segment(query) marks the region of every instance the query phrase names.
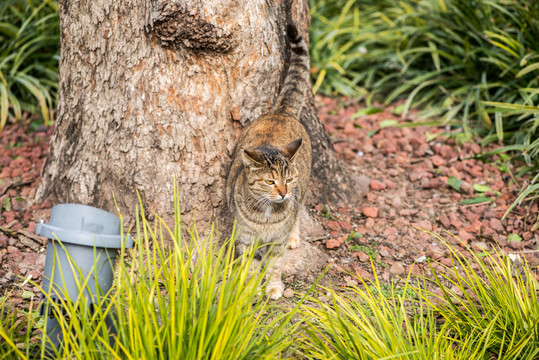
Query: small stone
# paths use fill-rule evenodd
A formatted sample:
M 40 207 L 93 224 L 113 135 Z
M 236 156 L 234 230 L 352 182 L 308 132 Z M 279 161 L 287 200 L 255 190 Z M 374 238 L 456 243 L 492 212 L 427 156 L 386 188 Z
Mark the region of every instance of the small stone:
M 461 243 L 466 244 L 471 240 L 474 239 L 474 236 L 467 231 L 463 229 L 460 229 L 458 232 L 458 238 L 460 239 Z
M 430 232 L 431 231 L 433 230 L 433 227 L 430 221 L 426 220 L 422 220 L 420 221 L 412 224 L 412 225 L 419 228 Z
M 332 249 L 337 248 L 341 246 L 341 242 L 340 242 L 336 239 L 329 239 L 326 243 L 326 248 L 328 249 Z
M 389 257 L 390 255 L 389 251 L 386 249 L 381 249 L 379 252 L 379 254 L 383 257 Z
M 363 215 L 364 215 L 371 218 L 377 218 L 378 214 L 378 208 L 374 207 L 367 207 L 363 209 Z
M 290 298 L 294 296 L 294 291 L 290 288 L 288 288 L 284 291 L 283 296 L 283 297 L 288 298 Z
M 504 230 L 504 228 L 500 220 L 496 218 L 492 218 L 491 220 L 490 218 L 490 227 L 497 232 L 503 232 Z
M 424 169 L 420 168 L 416 168 L 411 172 L 409 174 L 409 180 L 413 182 L 418 180 L 424 177 L 425 176 L 425 172 Z
M 413 260 L 417 263 L 423 263 L 427 261 L 427 257 L 423 255 L 424 256 L 421 256 Z
M 401 262 L 394 262 L 389 271 L 391 272 L 389 273 L 396 275 L 400 275 L 404 273 L 405 271 L 405 269 Z
M 479 241 L 475 241 L 471 243 L 471 247 L 476 251 L 481 251 L 483 250 L 488 251 L 488 245 L 484 242 Z
M 350 232 L 353 230 L 353 227 L 349 222 L 345 221 L 339 221 L 339 224 L 341 228 L 345 231 Z
M 446 162 L 445 159 L 438 155 L 433 155 L 431 158 L 431 160 L 434 166 L 439 167 L 443 165 L 445 165 Z
M 336 221 L 332 220 L 327 223 L 329 224 L 327 224 L 330 229 L 334 231 L 340 231 L 341 229 L 341 227 L 338 221 Z
M 362 251 L 358 251 L 356 254 L 357 257 L 360 262 L 368 262 L 370 261 L 370 257 L 365 253 Z
M 0 248 L 4 248 L 8 246 L 9 240 L 9 238 L 5 235 L 0 235 Z
M 22 255 L 19 249 L 13 246 L 8 246 L 7 251 L 8 255 L 9 253 L 11 257 L 22 257 Z
M 440 259 L 440 263 L 447 267 L 451 267 L 453 266 L 453 262 L 451 258 L 445 257 L 444 257 Z
M 370 183 L 370 185 L 371 189 L 376 190 L 382 190 L 386 188 L 386 184 L 377 180 L 372 180 Z
M 446 229 L 450 227 L 451 223 L 448 217 L 445 213 L 441 213 L 438 217 L 437 219 Z

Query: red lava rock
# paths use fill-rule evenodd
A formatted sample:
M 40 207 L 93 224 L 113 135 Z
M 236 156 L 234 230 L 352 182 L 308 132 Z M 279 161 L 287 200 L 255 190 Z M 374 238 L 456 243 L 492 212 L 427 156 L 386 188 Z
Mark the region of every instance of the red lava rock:
M 433 229 L 433 227 L 430 221 L 426 220 L 421 220 L 421 221 L 411 224 L 421 229 L 423 229 L 427 231 L 432 231 Z
M 0 234 L 0 249 L 5 248 L 8 246 L 9 239 L 8 238 L 6 235 Z
M 380 250 L 379 249 L 379 253 L 382 257 L 386 258 L 384 257 L 388 257 L 390 256 L 390 252 L 386 249 L 384 248 Z
M 443 266 L 451 267 L 453 266 L 453 262 L 452 259 L 447 257 L 444 257 L 439 260 L 441 264 L 445 265 Z
M 437 218 L 437 219 L 446 229 L 450 227 L 451 226 L 451 222 L 449 218 L 445 213 L 441 213 Z
M 26 267 L 34 267 L 34 266 L 36 263 L 39 255 L 36 253 L 25 253 L 21 265 L 25 266 Z
M 356 135 L 357 132 L 352 122 L 347 122 L 343 130 L 344 134 L 349 135 Z
M 439 178 L 434 178 L 430 179 L 426 178 L 422 178 L 422 187 L 425 189 L 436 189 L 441 187 L 446 184 Z M 423 180 L 426 180 L 424 183 Z
M 338 221 L 336 221 L 332 220 L 327 223 L 329 224 L 327 224 L 330 229 L 336 231 L 340 231 L 341 229 L 341 227 Z
M 19 249 L 13 246 L 8 246 L 7 251 L 8 255 L 9 253 L 11 258 L 18 257 L 22 257 L 22 255 Z
M 459 220 L 457 215 L 454 213 L 450 213 L 449 216 L 450 221 L 451 225 L 455 227 L 456 228 L 461 228 L 463 225 L 463 223 Z
M 446 164 L 446 163 L 445 159 L 438 155 L 433 155 L 431 158 L 431 160 L 434 166 L 439 167 Z
M 13 211 L 8 211 L 10 212 L 5 212 L 2 214 L 4 218 L 5 223 L 8 224 L 14 221 L 16 216 L 16 213 Z
M 410 181 L 414 182 L 424 177 L 425 175 L 425 170 L 421 168 L 417 168 L 413 170 L 409 173 L 409 177 Z
M 378 215 L 378 208 L 374 207 L 367 207 L 363 209 L 363 215 L 364 215 L 371 218 L 376 218 Z
M 498 232 L 503 232 L 504 230 L 504 228 L 500 220 L 496 218 L 491 218 L 489 223 L 491 228 L 495 231 Z
M 413 215 L 417 213 L 417 210 L 413 209 L 402 209 L 399 211 L 399 215 L 404 216 L 409 216 Z
M 326 243 L 326 248 L 328 249 L 332 249 L 337 248 L 341 246 L 341 242 L 335 239 L 329 239 Z
M 474 166 L 469 170 L 469 174 L 473 177 L 477 178 L 481 178 L 483 175 L 483 170 L 481 166 Z
M 521 241 L 511 241 L 507 244 L 513 249 L 516 250 L 520 250 L 524 248 L 525 247 L 525 243 Z
M 480 221 L 476 220 L 470 225 L 465 228 L 466 231 L 471 232 L 476 234 L 480 234 L 481 232 L 482 223 Z
M 359 268 L 356 270 L 356 274 L 359 278 L 366 279 L 370 280 L 373 279 L 373 275 L 367 271 L 361 268 Z
M 377 201 L 378 195 L 375 193 L 369 192 L 368 194 L 367 192 L 366 198 L 367 196 L 367 201 L 373 203 L 375 203 Z
M 377 180 L 372 180 L 370 183 L 370 185 L 371 189 L 376 190 L 382 190 L 386 188 L 386 185 L 384 183 Z
M 396 275 L 402 275 L 404 272 L 405 274 L 405 269 L 401 262 L 394 262 L 389 271 L 391 274 Z
M 38 225 L 34 222 L 29 222 L 27 227 L 26 230 L 27 231 L 31 233 L 34 233 L 36 228 L 36 225 Z
M 340 226 L 344 231 L 351 232 L 353 229 L 353 227 L 349 222 L 345 221 L 340 221 L 338 222 Z
M 360 262 L 368 262 L 370 261 L 370 257 L 365 253 L 362 251 L 358 251 L 357 253 L 356 251 L 356 256 Z
M 460 229 L 458 232 L 458 240 L 459 238 L 462 244 L 466 244 L 473 239 L 474 239 L 474 236 L 467 231 L 463 229 Z

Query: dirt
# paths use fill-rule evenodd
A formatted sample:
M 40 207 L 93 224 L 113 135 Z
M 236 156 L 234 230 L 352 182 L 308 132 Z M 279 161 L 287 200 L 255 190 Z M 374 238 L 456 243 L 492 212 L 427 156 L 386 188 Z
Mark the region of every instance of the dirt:
M 357 284 L 357 279 L 349 274 L 355 274 L 367 279 L 373 279 L 371 259 L 380 278 L 387 282 L 414 273 L 429 272 L 428 260 L 440 261 L 433 268 L 450 265 L 447 251 L 439 239 L 430 233 L 440 234 L 464 253 L 498 248 L 505 252 L 518 254 L 529 263 L 536 274 L 539 266 L 539 234 L 530 231 L 538 220 L 538 201 L 526 201 L 516 207 L 502 220 L 504 214 L 527 181 L 526 177 L 515 179 L 504 167 L 516 173 L 516 165 L 506 165 L 496 156 L 485 158 L 480 154 L 495 148 L 495 143 L 482 150 L 478 141 L 462 141 L 461 130 L 442 126 L 397 127 L 393 125 L 409 125 L 418 121 L 413 113 L 404 119 L 393 113 L 398 105 L 382 108 L 380 112 L 368 114 L 364 106 L 345 99 L 317 97 L 320 117 L 332 139 L 338 155 L 361 180 L 367 192 L 361 203 L 336 208 L 330 204 L 312 204 L 310 210 L 323 226 L 322 235 L 305 240 L 311 248 L 317 248 L 321 265 L 315 272 L 290 274 L 285 277 L 285 296 L 293 296 L 293 290 L 302 291 L 329 265 L 326 281 L 338 286 Z M 34 196 L 41 179 L 40 170 L 47 156 L 52 128 L 31 131 L 28 126 L 10 125 L 2 131 L 0 139 L 0 296 L 8 296 L 10 304 L 27 309 L 32 298 L 39 296 L 39 289 L 29 283 L 30 279 L 40 284 L 44 265 L 47 240 L 34 234 L 36 223 L 49 218 L 51 206 L 49 201 L 35 203 Z M 479 201 L 479 195 L 488 201 L 475 204 L 471 200 Z

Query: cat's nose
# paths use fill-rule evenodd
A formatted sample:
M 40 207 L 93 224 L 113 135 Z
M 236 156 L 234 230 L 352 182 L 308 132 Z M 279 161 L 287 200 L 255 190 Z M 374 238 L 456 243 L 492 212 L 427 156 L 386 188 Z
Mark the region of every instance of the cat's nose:
M 286 196 L 286 190 L 280 189 L 278 189 L 278 192 L 282 199 L 283 198 Z

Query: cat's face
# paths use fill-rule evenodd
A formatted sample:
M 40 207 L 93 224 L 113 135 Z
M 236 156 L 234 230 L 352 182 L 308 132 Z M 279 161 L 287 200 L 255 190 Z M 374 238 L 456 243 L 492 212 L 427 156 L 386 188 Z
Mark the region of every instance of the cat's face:
M 243 157 L 247 180 L 247 184 L 250 192 L 261 208 L 270 203 L 282 203 L 286 201 L 294 200 L 295 196 L 294 190 L 298 182 L 298 172 L 294 162 L 294 157 L 301 144 L 301 139 L 281 148 L 264 147 L 251 150 L 243 150 Z

